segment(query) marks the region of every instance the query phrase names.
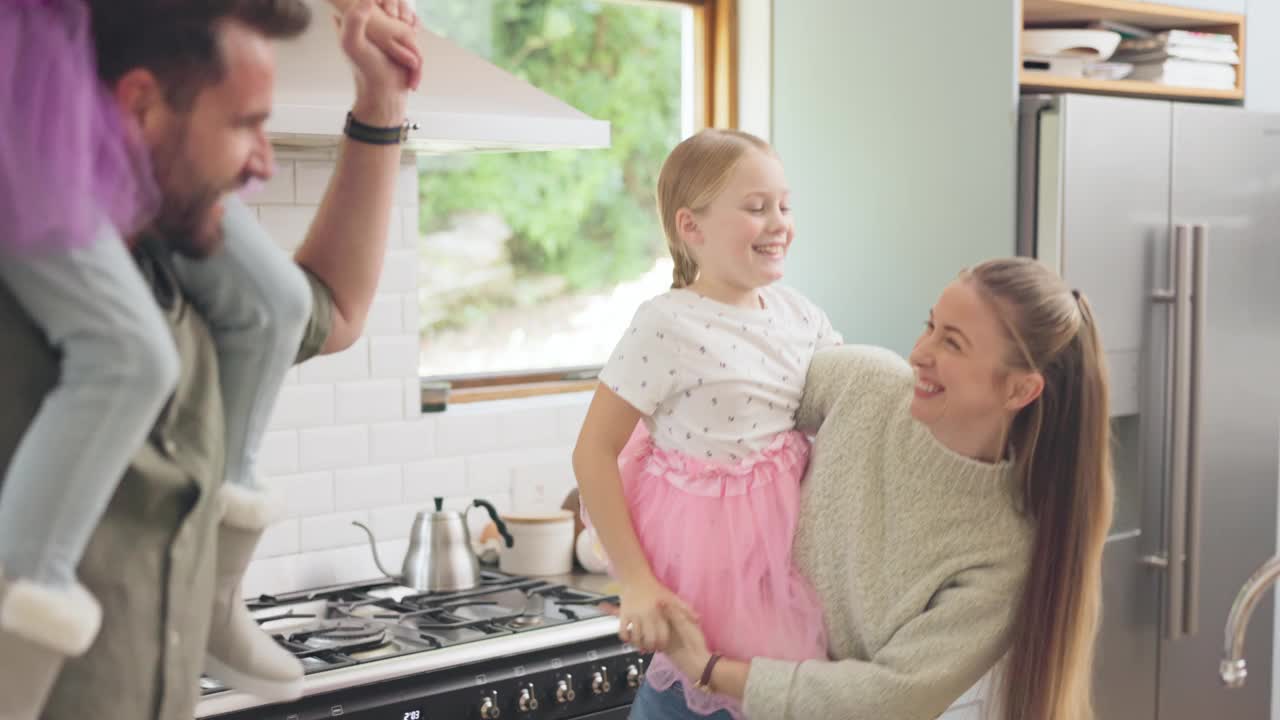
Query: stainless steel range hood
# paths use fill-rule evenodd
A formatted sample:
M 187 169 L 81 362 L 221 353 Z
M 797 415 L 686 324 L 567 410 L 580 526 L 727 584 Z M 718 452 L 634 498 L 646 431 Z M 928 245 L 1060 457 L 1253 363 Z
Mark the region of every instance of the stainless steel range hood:
M 407 119 L 416 126 L 410 133 L 407 149 L 416 153 L 437 154 L 473 151 L 522 151 L 576 148 L 604 148 L 610 145 L 610 124 L 589 116 L 425 28 L 418 33 L 425 66 L 420 90 L 411 93 Z M 346 114 L 354 99 L 354 81 L 330 18 L 332 12 L 326 2 L 312 2 L 313 21 L 303 37 L 277 44 L 277 83 L 275 105 L 266 129 L 277 145 L 288 147 L 330 147 L 338 144 Z

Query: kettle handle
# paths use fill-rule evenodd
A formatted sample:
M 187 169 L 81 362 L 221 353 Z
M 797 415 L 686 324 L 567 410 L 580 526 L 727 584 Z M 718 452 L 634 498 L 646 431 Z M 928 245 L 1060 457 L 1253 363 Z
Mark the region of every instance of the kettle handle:
M 505 524 L 501 519 L 497 511 L 493 505 L 487 501 L 480 499 L 473 500 L 473 507 L 480 507 L 485 509 L 495 524 L 499 533 L 504 539 L 506 547 L 512 547 L 514 543 L 514 539 L 509 532 Z

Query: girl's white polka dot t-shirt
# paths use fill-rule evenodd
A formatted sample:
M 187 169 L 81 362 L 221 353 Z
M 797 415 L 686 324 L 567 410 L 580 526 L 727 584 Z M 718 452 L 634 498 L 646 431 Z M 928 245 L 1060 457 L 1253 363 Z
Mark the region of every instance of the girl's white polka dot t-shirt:
M 781 433 L 793 429 L 809 363 L 816 350 L 843 342 L 825 314 L 813 303 L 789 287 L 774 285 L 759 290 L 761 308 L 746 308 L 719 303 L 687 289 L 672 290 L 643 303 L 600 374 L 600 381 L 645 415 L 646 426 L 657 444 L 708 461 L 734 463 L 766 448 Z

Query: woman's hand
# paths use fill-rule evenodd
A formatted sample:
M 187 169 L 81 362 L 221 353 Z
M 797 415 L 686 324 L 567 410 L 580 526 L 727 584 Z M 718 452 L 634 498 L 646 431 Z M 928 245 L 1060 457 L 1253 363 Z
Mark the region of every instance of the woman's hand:
M 681 607 L 663 604 L 662 608 L 663 616 L 671 631 L 664 651 L 682 674 L 696 681 L 701 677 L 711 655 L 696 617 Z
M 625 586 L 621 594 L 621 607 L 618 614 L 620 622 L 619 636 L 624 642 L 628 642 L 645 652 L 666 651 L 669 642 L 670 629 L 664 608 L 670 607 L 677 608 L 690 617 L 696 617 L 695 613 L 677 596 L 655 579 L 651 579 Z

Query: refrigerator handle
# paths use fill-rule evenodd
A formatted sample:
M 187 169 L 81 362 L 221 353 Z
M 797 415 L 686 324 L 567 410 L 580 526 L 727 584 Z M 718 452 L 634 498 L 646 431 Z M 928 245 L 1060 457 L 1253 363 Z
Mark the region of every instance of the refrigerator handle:
M 1184 595 L 1185 587 L 1187 471 L 1189 423 L 1191 336 L 1191 315 L 1192 249 L 1189 226 L 1176 224 L 1173 229 L 1171 261 L 1171 289 L 1153 292 L 1154 302 L 1171 304 L 1171 348 L 1172 354 L 1171 391 L 1171 444 L 1169 484 L 1166 507 L 1164 554 L 1143 558 L 1147 564 L 1165 571 L 1165 600 L 1164 629 L 1167 638 L 1175 640 L 1182 636 L 1185 625 Z
M 1039 255 L 1037 232 L 1037 221 L 1040 211 L 1038 204 L 1040 185 L 1040 168 L 1039 163 L 1041 132 L 1040 128 L 1041 116 L 1047 111 L 1055 110 L 1060 98 L 1052 95 L 1024 95 L 1019 104 L 1018 182 L 1016 254 L 1020 256 L 1035 257 Z
M 1203 343 L 1205 331 L 1207 292 L 1206 283 L 1208 226 L 1196 225 L 1191 228 L 1192 255 L 1193 261 L 1190 294 L 1191 313 L 1190 324 L 1189 388 L 1187 421 L 1186 472 L 1185 580 L 1183 633 L 1193 637 L 1198 631 L 1201 546 L 1201 490 L 1202 484 L 1201 465 L 1202 403 Z

